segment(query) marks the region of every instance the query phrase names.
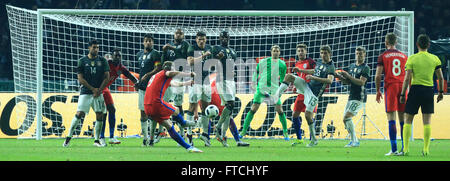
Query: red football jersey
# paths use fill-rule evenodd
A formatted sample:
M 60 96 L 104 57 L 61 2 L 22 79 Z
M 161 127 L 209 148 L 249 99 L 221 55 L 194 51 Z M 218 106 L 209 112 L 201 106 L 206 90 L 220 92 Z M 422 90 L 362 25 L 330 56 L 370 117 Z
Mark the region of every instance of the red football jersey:
M 305 60 L 301 60 L 296 62 L 295 65 L 295 67 L 297 67 L 301 69 L 314 69 L 316 64 L 314 60 L 310 58 L 306 58 Z M 311 81 L 310 80 L 306 80 L 306 75 L 308 74 L 297 72 L 297 75 L 301 78 L 305 80 L 307 82 Z
M 166 72 L 167 71 L 163 70 L 152 76 L 148 83 L 145 94 L 144 100 L 144 104 L 146 104 L 161 103 L 164 95 L 167 89 L 170 85 L 172 78 L 166 76 Z
M 127 68 L 121 64 L 117 65 L 117 66 L 110 60 L 108 62 L 110 69 L 109 75 L 110 74 L 109 82 L 106 87 L 109 87 L 117 78 L 121 73 L 125 72 L 129 72 Z
M 388 49 L 379 56 L 377 65 L 379 66 L 383 66 L 384 70 L 384 77 L 385 86 L 387 85 L 385 84 L 396 83 L 401 83 L 404 81 L 405 71 L 405 65 L 407 60 L 407 56 L 403 53 L 398 50 L 394 49 Z

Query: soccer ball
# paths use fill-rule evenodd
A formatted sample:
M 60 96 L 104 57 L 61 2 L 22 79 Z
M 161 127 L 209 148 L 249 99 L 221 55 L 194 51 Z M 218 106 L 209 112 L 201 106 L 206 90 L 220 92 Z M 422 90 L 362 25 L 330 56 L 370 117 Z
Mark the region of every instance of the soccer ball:
M 207 106 L 205 112 L 207 117 L 211 118 L 212 119 L 218 116 L 219 112 L 219 110 L 217 106 L 210 104 L 212 105 Z

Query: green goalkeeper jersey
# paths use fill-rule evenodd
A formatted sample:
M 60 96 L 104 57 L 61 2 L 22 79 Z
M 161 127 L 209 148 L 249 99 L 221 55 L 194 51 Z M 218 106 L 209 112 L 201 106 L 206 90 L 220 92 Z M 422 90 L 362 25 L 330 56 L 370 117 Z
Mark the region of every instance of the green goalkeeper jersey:
M 260 61 L 257 65 L 256 70 L 253 75 L 253 83 L 257 83 L 257 87 L 256 90 L 262 93 L 266 92 L 270 94 L 274 94 L 277 90 L 278 89 L 280 84 L 284 79 L 285 75 L 286 75 L 287 67 L 284 61 L 280 59 L 276 60 L 277 61 L 272 60 L 272 56 L 271 57 L 260 60 Z

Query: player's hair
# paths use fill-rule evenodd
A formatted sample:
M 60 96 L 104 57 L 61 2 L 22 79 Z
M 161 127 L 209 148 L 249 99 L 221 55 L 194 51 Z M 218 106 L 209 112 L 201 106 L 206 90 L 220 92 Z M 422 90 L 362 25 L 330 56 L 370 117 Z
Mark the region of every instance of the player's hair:
M 274 48 L 281 49 L 279 45 L 273 45 L 271 48 L 272 51 Z
M 331 47 L 328 45 L 323 45 L 320 47 L 320 51 L 324 50 L 322 51 L 328 51 L 329 54 L 333 53 L 332 52 Z
M 229 33 L 228 32 L 224 30 L 224 32 L 223 30 L 220 34 L 220 37 L 229 37 Z
M 358 46 L 356 49 L 356 51 L 364 51 L 362 52 L 366 53 L 366 49 L 362 46 Z
M 303 44 L 297 44 L 296 49 L 300 48 L 307 49 L 307 45 L 302 43 Z
M 196 37 L 201 37 L 206 36 L 206 33 L 202 31 L 198 31 L 196 35 Z
M 167 71 L 171 70 L 172 66 L 173 66 L 173 62 L 171 61 L 165 61 L 163 64 L 162 69 Z
M 390 45 L 395 45 L 397 41 L 397 36 L 393 33 L 387 33 L 386 37 L 385 35 L 386 42 Z
M 116 52 L 122 53 L 120 52 L 122 51 L 118 48 L 114 48 L 112 52 L 114 54 Z
M 95 39 L 93 39 L 88 42 L 88 47 L 89 47 L 95 44 L 97 45 L 100 43 Z
M 420 34 L 417 38 L 417 46 L 418 44 L 419 48 L 424 49 L 428 49 L 430 45 L 430 39 L 428 35 L 424 34 Z
M 145 40 L 147 38 L 153 40 L 154 42 L 154 37 L 150 34 L 145 34 L 144 37 Z

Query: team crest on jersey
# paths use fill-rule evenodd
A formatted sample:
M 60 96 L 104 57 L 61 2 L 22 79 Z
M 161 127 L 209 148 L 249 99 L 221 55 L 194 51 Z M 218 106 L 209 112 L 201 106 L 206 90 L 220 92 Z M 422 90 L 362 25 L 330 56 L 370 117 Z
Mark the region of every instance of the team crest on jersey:
M 147 55 L 143 55 L 143 56 L 144 61 L 147 57 Z
M 303 68 L 306 69 L 307 67 L 307 65 L 305 64 L 303 64 Z
M 225 50 L 227 51 L 225 52 L 230 53 L 230 50 L 228 49 Z
M 319 68 L 319 69 L 323 69 L 323 65 L 322 64 Z
M 95 66 L 95 61 L 91 61 L 91 66 Z

